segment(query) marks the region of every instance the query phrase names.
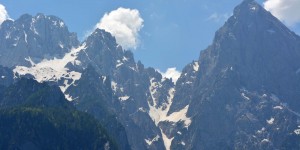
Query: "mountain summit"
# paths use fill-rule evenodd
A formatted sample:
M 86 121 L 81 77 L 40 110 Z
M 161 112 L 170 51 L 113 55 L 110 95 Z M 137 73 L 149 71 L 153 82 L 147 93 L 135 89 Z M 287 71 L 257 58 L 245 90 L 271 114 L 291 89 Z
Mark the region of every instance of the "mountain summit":
M 212 45 L 202 52 L 199 59 L 199 70 L 192 89 L 193 93 L 190 97 L 188 116 L 192 116 L 192 123 L 186 133 L 175 137 L 172 143 L 172 149 L 181 149 L 185 147 L 187 149 L 282 149 L 299 148 L 298 124 L 300 100 L 300 88 L 299 84 L 300 78 L 299 72 L 300 68 L 300 38 L 286 27 L 277 19 L 253 0 L 246 0 L 234 9 L 234 13 L 223 26 L 217 31 Z M 183 93 L 175 93 L 175 95 L 181 95 L 181 97 L 189 97 Z M 175 108 L 179 107 L 180 102 L 176 101 L 177 106 L 171 106 Z M 187 77 L 182 75 L 179 81 Z M 180 141 L 185 141 L 184 147 Z
M 60 19 L 54 16 L 47 16 L 43 14 L 38 14 L 35 16 L 25 14 L 15 21 L 7 20 L 2 23 L 0 27 L 0 64 L 6 67 L 12 67 L 18 65 L 23 65 L 30 66 L 30 60 L 36 63 L 42 61 L 43 59 L 47 59 L 55 57 L 59 58 L 64 56 L 72 47 L 78 47 L 79 42 L 75 33 L 70 33 L 67 27 L 64 22 Z

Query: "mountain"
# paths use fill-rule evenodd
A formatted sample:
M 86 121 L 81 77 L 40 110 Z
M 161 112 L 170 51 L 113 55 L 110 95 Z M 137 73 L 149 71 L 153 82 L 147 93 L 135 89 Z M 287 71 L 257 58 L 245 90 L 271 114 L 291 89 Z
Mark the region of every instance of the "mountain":
M 49 85 L 45 83 L 41 84 L 31 79 L 22 79 L 6 88 L 4 93 L 0 98 L 0 121 L 1 119 L 0 130 L 1 135 L 0 140 L 0 149 L 20 149 L 24 150 L 35 149 L 107 149 L 117 149 L 117 145 L 115 143 L 107 134 L 107 133 L 98 121 L 88 114 L 76 110 L 71 103 L 66 100 L 58 87 Z
M 79 80 L 74 82 L 65 92 L 73 97 L 74 97 L 78 107 L 82 107 L 83 104 L 89 103 L 90 107 L 86 108 L 86 105 L 84 106 L 86 110 L 90 110 L 96 116 L 102 116 L 100 112 L 94 111 L 104 106 L 112 111 L 125 128 L 129 142 L 133 150 L 134 149 L 147 149 L 148 145 L 145 140 L 149 138 L 149 134 L 151 137 L 156 137 L 160 132 L 155 125 L 147 113 L 143 112 L 143 108 L 147 109 L 148 105 L 147 101 L 150 83 L 149 71 L 160 79 L 161 75 L 153 69 L 144 69 L 143 65 L 140 62 L 136 63 L 133 57 L 132 52 L 123 50 L 121 46 L 117 44 L 115 38 L 109 33 L 103 30 L 97 29 L 82 43 L 83 49 L 78 51 L 76 60 L 80 61 L 80 65 L 73 66 L 70 68 L 78 68 L 74 70 L 84 70 Z M 152 145 L 155 149 L 162 149 L 164 146 L 161 139 Z M 86 92 L 75 92 L 79 90 L 82 91 L 83 87 L 90 87 L 96 91 L 87 90 Z M 87 101 L 87 96 L 94 100 Z
M 0 27 L 0 65 L 7 67 L 12 67 L 17 65 L 21 65 L 30 66 L 32 62 L 38 63 L 44 59 L 56 57 L 58 58 L 63 57 L 65 53 L 69 51 L 73 47 L 77 47 L 79 43 L 77 37 L 75 33 L 70 33 L 67 27 L 64 22 L 60 19 L 54 16 L 47 16 L 40 14 L 33 16 L 26 14 L 14 21 L 9 20 L 3 22 Z
M 175 93 L 173 110 L 184 107 L 176 96 L 186 98 L 189 102 L 188 116 L 192 117 L 192 122 L 188 129 L 188 132 L 184 132 L 179 136 L 175 136 L 172 145 L 171 149 L 299 149 L 299 144 L 300 139 L 299 134 L 299 106 L 300 88 L 299 84 L 300 78 L 299 74 L 300 62 L 298 61 L 300 57 L 300 37 L 293 33 L 278 20 L 253 0 L 245 0 L 238 6 L 234 10 L 233 16 L 230 17 L 223 27 L 217 31 L 212 45 L 201 52 L 198 62 L 199 66 L 191 91 L 186 93 Z M 191 77 L 186 77 L 183 73 L 178 81 L 186 80 Z M 178 87 L 190 90 L 184 86 Z M 192 68 L 188 66 L 185 68 Z
M 72 102 L 77 109 L 91 114 L 97 118 L 107 131 L 110 136 L 115 138 L 119 147 L 122 149 L 130 149 L 129 142 L 128 144 L 127 134 L 124 127 L 117 119 L 121 112 L 117 112 L 118 108 L 120 108 L 120 104 L 118 102 L 114 102 L 112 96 L 112 92 L 109 79 L 105 79 L 98 75 L 98 74 L 92 66 L 88 66 L 83 72 L 80 80 L 76 83 L 76 86 L 72 86 L 65 91 L 70 93 L 69 94 L 76 98 Z
M 77 109 L 94 116 L 104 127 L 120 149 L 131 149 L 135 150 L 146 149 L 265 149 L 299 149 L 300 138 L 299 109 L 300 85 L 298 84 L 300 80 L 300 37 L 291 31 L 276 18 L 253 0 L 245 0 L 235 8 L 233 14 L 216 33 L 212 44 L 206 49 L 201 51 L 199 59 L 188 64 L 182 71 L 180 78 L 176 81 L 162 77 L 160 73 L 153 68 L 146 68 L 140 61 L 136 62 L 131 51 L 126 51 L 119 45 L 111 34 L 98 28 L 80 44 L 65 27 L 58 27 L 57 33 L 42 35 L 49 39 L 53 39 L 52 42 L 42 41 L 42 45 L 59 45 L 63 42 L 64 48 L 52 50 L 50 46 L 46 51 L 36 50 L 42 55 L 36 56 L 35 52 L 20 56 L 18 52 L 25 49 L 8 49 L 11 55 L 21 59 L 10 66 L 13 70 L 14 80 L 23 77 L 32 78 L 38 82 L 57 86 L 56 90 L 62 92 L 64 97 Z M 15 103 L 20 95 L 12 95 L 4 104 Z M 16 90 L 25 96 L 31 89 Z M 52 21 L 47 21 L 46 26 L 58 26 Z M 8 31 L 2 23 L 0 33 Z M 11 77 L 3 87 L 14 82 Z M 35 33 L 34 28 L 29 28 L 31 33 Z M 20 17 L 20 24 L 26 21 Z M 7 66 L 5 62 L 0 62 L 0 65 Z M 7 21 L 7 24 L 17 22 Z M 5 72 L 0 67 L 0 73 Z M 48 16 L 41 15 L 48 20 Z M 32 19 L 30 24 L 36 22 Z M 56 94 L 50 93 L 49 97 Z M 8 42 L 8 38 L 3 41 Z
M 32 77 L 39 82 L 46 82 L 58 85 L 69 101 L 73 101 L 75 106 L 79 109 L 94 115 L 97 119 L 105 121 L 101 123 L 107 124 L 107 130 L 112 132 L 116 139 L 127 149 L 126 142 L 125 134 L 114 134 L 120 132 L 121 125 L 125 127 L 127 136 L 132 149 L 146 149 L 152 147 L 156 149 L 164 149 L 164 144 L 162 138 L 154 138 L 157 137 L 162 137 L 161 132 L 157 127 L 148 113 L 150 103 L 154 104 L 154 100 L 149 90 L 151 86 L 150 80 L 158 83 L 162 80 L 162 76 L 152 68 L 146 68 L 139 62 L 135 63 L 132 52 L 123 50 L 121 46 L 117 44 L 115 38 L 109 33 L 103 30 L 97 29 L 83 42 L 77 47 L 72 49 L 61 58 L 56 58 L 45 60 L 39 63 L 35 63 L 30 66 L 16 66 L 13 71 L 17 77 L 24 76 Z M 168 93 L 156 93 L 154 97 L 162 95 L 161 104 L 166 100 Z M 108 119 L 103 119 L 109 116 L 116 116 L 118 123 L 111 122 L 107 123 Z M 165 79 L 164 84 L 174 85 L 171 81 Z M 153 138 L 158 139 L 150 143 L 150 142 Z M 155 102 L 159 103 L 157 98 Z M 104 111 L 104 107 L 108 112 Z

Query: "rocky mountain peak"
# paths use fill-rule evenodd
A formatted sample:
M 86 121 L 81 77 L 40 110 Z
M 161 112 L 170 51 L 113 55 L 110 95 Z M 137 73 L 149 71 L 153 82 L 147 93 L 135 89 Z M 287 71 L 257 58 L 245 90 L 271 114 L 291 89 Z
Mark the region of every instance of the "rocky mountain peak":
M 192 124 L 190 125 L 188 134 L 175 137 L 172 143 L 172 148 L 177 149 L 182 149 L 180 141 L 187 140 L 184 145 L 193 149 L 221 149 L 225 147 L 230 147 L 236 149 L 253 149 L 255 144 L 255 149 L 275 149 L 278 147 L 284 147 L 288 149 L 285 143 L 275 144 L 286 140 L 295 141 L 300 140 L 295 135 L 297 127 L 297 119 L 286 119 L 292 122 L 285 123 L 279 122 L 280 118 L 299 117 L 298 115 L 300 102 L 298 101 L 300 86 L 297 84 L 300 80 L 299 72 L 300 68 L 299 57 L 300 59 L 300 38 L 290 30 L 274 16 L 253 0 L 244 0 L 241 4 L 236 7 L 233 14 L 220 29 L 216 32 L 214 40 L 211 46 L 202 51 L 198 61 L 200 70 L 193 75 L 183 71 L 183 76 L 178 81 L 171 111 L 176 111 L 186 105 L 189 104 L 188 116 L 192 117 Z M 276 127 L 281 134 L 268 137 L 266 135 L 273 135 L 273 130 L 266 131 L 265 135 L 260 135 L 260 129 L 272 128 Z M 180 82 L 187 83 L 188 78 L 196 75 L 196 79 L 191 82 L 191 86 L 181 85 Z M 285 126 L 293 125 L 292 129 L 286 129 Z M 279 107 L 283 109 L 282 113 L 275 109 Z M 188 64 L 186 68 L 192 68 Z M 277 124 L 272 121 L 278 120 Z M 267 145 L 263 141 L 268 141 Z M 294 145 L 291 147 L 298 147 Z
M 213 43 L 206 51 L 202 51 L 200 56 L 202 67 L 203 68 L 200 72 L 204 71 L 206 73 L 210 72 L 209 70 L 219 64 L 221 68 L 237 65 L 241 66 L 241 64 L 249 66 L 244 68 L 260 68 L 258 64 L 253 64 L 253 60 L 259 61 L 264 61 L 263 65 L 269 65 L 263 68 L 273 67 L 271 64 L 278 62 L 287 63 L 289 58 L 296 59 L 295 55 L 299 53 L 294 47 L 299 47 L 299 36 L 295 34 L 291 31 L 281 22 L 269 12 L 253 0 L 245 0 L 234 9 L 234 14 L 227 21 L 216 33 Z M 294 48 L 288 48 L 287 45 L 293 45 Z M 277 56 L 275 57 L 269 57 L 271 56 Z M 253 66 L 258 65 L 257 67 Z
M 295 38 L 296 34 L 295 34 L 291 31 L 279 20 L 261 6 L 254 0 L 244 0 L 243 2 L 234 9 L 233 16 L 231 16 L 225 24 L 217 33 L 224 35 L 226 33 L 228 34 L 228 38 L 233 38 L 234 35 L 236 39 L 243 39 L 241 36 L 245 36 L 256 38 L 262 34 L 264 34 L 277 35 L 274 33 L 278 33 L 283 35 L 287 37 L 291 35 L 292 38 Z M 216 35 L 216 39 L 220 36 Z M 237 37 L 235 36 L 239 36 L 241 37 Z
M 235 7 L 234 11 L 234 15 L 243 15 L 252 13 L 253 14 L 260 12 L 261 10 L 265 10 L 254 0 L 244 0 L 241 4 Z
M 54 57 L 59 58 L 63 57 L 65 53 L 69 52 L 72 47 L 76 47 L 80 44 L 75 33 L 71 33 L 63 21 L 57 17 L 53 16 L 49 16 L 42 14 L 37 14 L 36 16 L 32 16 L 28 14 L 24 14 L 18 19 L 14 21 L 10 20 L 6 20 L 1 26 L 0 31 L 0 53 L 1 51 L 0 60 L 0 65 L 8 67 L 12 67 L 18 65 L 23 65 L 30 66 L 29 59 L 36 63 L 41 61 L 44 59 L 53 59 Z
M 105 30 L 97 28 L 88 38 L 89 39 L 97 39 L 97 37 L 101 39 L 105 39 L 110 40 L 113 42 L 116 42 L 115 37 L 113 37 L 110 33 L 105 31 Z
M 125 66 L 129 66 L 133 68 L 135 68 L 136 65 L 133 57 L 133 53 L 131 51 L 127 51 L 123 50 L 121 46 L 116 43 L 115 37 L 113 37 L 110 33 L 105 31 L 105 30 L 100 29 L 96 29 L 84 42 L 87 46 L 86 50 L 80 53 L 79 54 L 79 58 L 83 63 L 84 66 L 86 66 L 90 63 L 91 63 L 98 73 L 106 75 L 112 75 L 113 70 L 117 69 L 122 68 Z

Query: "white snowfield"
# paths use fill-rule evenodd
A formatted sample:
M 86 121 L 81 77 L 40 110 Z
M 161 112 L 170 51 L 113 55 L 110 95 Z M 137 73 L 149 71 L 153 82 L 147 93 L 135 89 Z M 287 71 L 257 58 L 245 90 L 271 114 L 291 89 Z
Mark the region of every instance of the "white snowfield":
M 186 106 L 181 110 L 177 112 L 173 112 L 172 114 L 168 115 L 168 112 L 172 104 L 174 96 L 175 90 L 174 88 L 169 89 L 167 102 L 158 107 L 157 105 L 157 101 L 155 97 L 157 90 L 158 87 L 160 87 L 160 83 L 154 81 L 154 78 L 150 79 L 150 81 L 151 84 L 149 88 L 150 93 L 153 101 L 153 105 L 151 105 L 148 101 L 148 104 L 149 108 L 150 108 L 148 113 L 149 115 L 156 125 L 157 126 L 159 127 L 158 124 L 163 121 L 166 121 L 176 123 L 182 121 L 187 129 L 191 123 L 191 118 L 190 118 L 186 116 L 189 106 L 189 105 Z M 169 138 L 168 138 L 162 130 L 163 129 L 159 129 L 161 130 L 162 138 L 164 142 L 164 144 L 167 150 L 169 150 L 171 146 L 172 141 L 174 138 L 175 137 Z
M 15 69 L 13 69 L 14 75 L 15 77 L 23 75 L 32 75 L 36 81 L 40 82 L 51 81 L 58 82 L 56 81 L 64 80 L 64 84 L 60 86 L 60 88 L 63 93 L 72 85 L 74 85 L 75 81 L 79 80 L 81 77 L 81 73 L 79 72 L 71 71 L 65 66 L 69 63 L 71 63 L 74 65 L 79 65 L 82 63 L 78 60 L 76 60 L 79 52 L 86 49 L 86 45 L 84 44 L 78 48 L 74 48 L 62 58 L 60 59 L 55 58 L 50 60 L 46 60 L 46 59 L 38 63 L 34 63 L 31 59 L 30 57 L 25 60 L 29 61 L 31 63 L 31 67 L 22 66 L 18 66 L 17 65 Z M 69 95 L 65 94 L 66 99 L 70 100 L 70 101 L 74 99 Z

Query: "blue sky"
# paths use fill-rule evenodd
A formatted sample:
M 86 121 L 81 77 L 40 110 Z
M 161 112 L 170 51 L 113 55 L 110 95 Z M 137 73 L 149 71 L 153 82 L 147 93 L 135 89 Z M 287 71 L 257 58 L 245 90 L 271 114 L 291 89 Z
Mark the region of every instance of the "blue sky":
M 80 40 L 83 40 L 86 34 L 93 30 L 95 26 L 105 14 L 120 7 L 135 9 L 139 11 L 141 17 L 144 21 L 143 26 L 139 32 L 139 44 L 137 48 L 133 50 L 136 60 L 141 60 L 144 65 L 148 67 L 150 66 L 163 71 L 171 67 L 176 67 L 179 71 L 188 63 L 194 60 L 198 59 L 200 51 L 206 48 L 212 41 L 215 31 L 224 24 L 226 20 L 231 14 L 234 7 L 239 4 L 242 0 L 157 0 L 146 1 L 136 0 L 91 0 L 87 1 L 79 0 L 58 0 L 44 1 L 28 0 L 24 1 L 16 0 L 1 0 L 0 3 L 4 5 L 9 15 L 13 19 L 17 19 L 23 14 L 27 13 L 33 15 L 39 13 L 43 13 L 47 15 L 54 15 L 64 20 L 70 31 L 77 33 Z M 300 24 L 294 23 L 289 25 L 291 29 L 297 33 L 300 33 Z M 257 0 L 262 4 L 264 0 Z M 276 10 L 278 7 L 272 5 Z

